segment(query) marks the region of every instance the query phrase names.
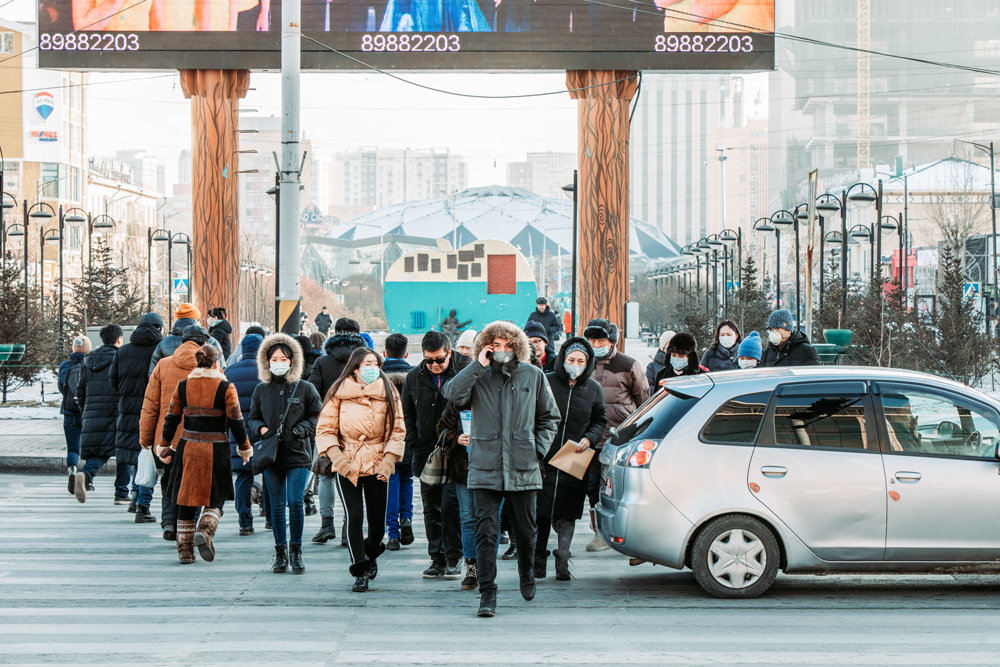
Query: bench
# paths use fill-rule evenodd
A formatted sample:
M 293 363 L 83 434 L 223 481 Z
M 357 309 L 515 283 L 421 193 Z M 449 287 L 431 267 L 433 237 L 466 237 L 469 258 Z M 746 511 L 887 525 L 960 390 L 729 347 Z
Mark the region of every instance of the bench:
M 22 360 L 25 352 L 25 344 L 0 344 L 0 363 L 5 362 L 18 362 Z

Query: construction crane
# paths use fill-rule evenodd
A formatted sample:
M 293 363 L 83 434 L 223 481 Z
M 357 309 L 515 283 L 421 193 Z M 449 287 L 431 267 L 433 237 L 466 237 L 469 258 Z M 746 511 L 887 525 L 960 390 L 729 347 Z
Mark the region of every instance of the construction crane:
M 857 167 L 860 170 L 870 166 L 870 18 L 870 0 L 858 0 L 857 29 Z

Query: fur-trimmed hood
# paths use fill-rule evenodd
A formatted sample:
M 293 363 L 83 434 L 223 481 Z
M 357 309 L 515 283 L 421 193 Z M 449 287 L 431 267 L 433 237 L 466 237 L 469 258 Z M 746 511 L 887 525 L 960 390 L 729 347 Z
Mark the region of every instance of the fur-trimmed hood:
M 530 344 L 527 337 L 521 329 L 516 325 L 507 321 L 499 320 L 488 324 L 476 337 L 473 352 L 473 359 L 478 359 L 481 352 L 486 346 L 492 343 L 495 338 L 503 338 L 509 342 L 518 360 L 522 363 L 530 363 L 531 356 L 530 349 Z
M 228 381 L 224 373 L 216 368 L 196 368 L 188 374 L 188 379 L 203 378 L 214 378 L 226 381 Z
M 336 334 L 327 339 L 324 344 L 324 354 L 334 356 L 335 351 L 339 348 L 343 348 L 347 355 L 343 357 L 343 362 L 349 357 L 351 352 L 355 349 L 366 345 L 365 341 L 357 334 L 349 333 L 344 333 L 340 334 Z
M 269 359 L 272 348 L 278 344 L 283 344 L 289 347 L 292 351 L 291 367 L 288 373 L 283 378 L 284 382 L 291 383 L 301 380 L 304 366 L 304 355 L 298 342 L 294 338 L 283 333 L 276 333 L 265 338 L 261 344 L 257 354 L 258 376 L 263 383 L 271 383 L 274 379 L 269 367 Z

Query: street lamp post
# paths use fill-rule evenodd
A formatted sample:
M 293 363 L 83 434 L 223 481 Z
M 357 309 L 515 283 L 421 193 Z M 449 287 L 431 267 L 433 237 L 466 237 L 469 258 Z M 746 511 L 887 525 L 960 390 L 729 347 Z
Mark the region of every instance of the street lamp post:
M 65 342 L 64 319 L 64 258 L 66 223 L 80 224 L 86 222 L 87 218 L 80 214 L 86 212 L 76 206 L 64 210 L 60 205 L 59 216 L 60 220 L 58 229 L 59 239 L 58 251 L 59 255 L 59 274 L 60 278 L 59 295 L 59 336 L 60 356 L 64 355 Z
M 24 265 L 24 300 L 25 304 L 24 315 L 24 325 L 26 335 L 29 329 L 28 277 L 28 248 L 29 218 L 34 218 L 41 224 L 46 220 L 55 216 L 55 210 L 52 206 L 45 202 L 38 202 L 30 207 L 27 204 L 27 200 L 24 200 Z M 40 226 L 39 232 L 40 236 L 45 232 Z
M 760 217 L 752 224 L 752 231 L 759 233 L 766 239 L 766 234 L 774 233 L 779 242 L 779 251 L 778 255 L 780 258 L 780 233 L 768 217 Z M 775 309 L 777 309 L 780 298 L 780 282 L 779 280 L 776 292 Z M 766 256 L 765 254 L 763 270 L 765 275 L 767 271 L 766 262 Z M 764 244 L 766 253 L 766 241 L 765 239 Z
M 797 224 L 793 212 L 782 209 L 772 214 L 769 219 L 775 230 L 777 242 L 777 270 L 776 275 L 778 300 L 779 308 L 784 305 L 781 301 L 780 265 L 782 258 L 780 250 L 780 231 L 789 229 Z
M 578 209 L 578 170 L 575 169 L 573 173 L 573 184 L 562 187 L 563 191 L 572 192 L 573 206 L 572 231 L 572 245 L 573 243 L 572 260 L 571 315 L 572 336 L 577 334 L 577 256 L 578 252 L 577 243 L 578 227 L 577 223 Z
M 832 246 L 843 244 L 838 231 L 832 231 L 821 235 L 820 252 L 820 274 L 819 297 L 819 307 L 821 314 L 824 308 L 824 277 L 825 271 L 823 262 L 824 260 L 824 246 L 828 243 Z M 835 250 L 831 248 L 831 256 Z
M 62 297 L 63 277 L 62 272 L 63 268 L 62 255 L 62 236 L 59 230 L 49 230 L 44 233 L 41 238 L 42 249 L 42 255 L 44 255 L 44 247 L 45 243 L 52 241 L 58 242 L 60 274 L 59 287 L 60 291 L 59 300 L 59 330 L 60 352 L 62 352 L 62 314 L 63 310 L 62 303 Z M 60 223 L 62 218 L 62 211 L 60 206 Z

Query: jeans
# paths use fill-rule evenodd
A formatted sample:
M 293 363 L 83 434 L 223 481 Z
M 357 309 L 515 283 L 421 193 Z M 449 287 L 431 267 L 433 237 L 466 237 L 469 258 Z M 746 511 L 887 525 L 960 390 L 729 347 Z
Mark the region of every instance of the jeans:
M 456 484 L 456 488 L 460 510 L 461 536 L 463 555 L 465 559 L 476 559 L 476 515 L 475 492 L 464 485 Z
M 82 428 L 82 421 L 79 415 L 66 414 L 64 418 L 63 428 L 67 447 L 67 466 L 78 466 L 79 462 L 80 444 L 80 439 Z
M 320 515 L 323 518 L 334 519 L 335 494 L 335 476 L 318 475 Z
M 390 477 L 386 524 L 389 538 L 399 539 L 400 535 L 400 521 L 409 519 L 412 523 L 413 505 L 413 485 L 412 466 L 408 464 L 397 464 L 395 468 L 396 472 Z
M 499 530 L 498 521 L 501 501 L 509 509 L 511 525 L 514 540 L 517 546 L 518 573 L 532 571 L 536 539 L 535 511 L 536 507 L 536 490 L 509 492 L 480 489 L 474 489 L 477 516 L 476 543 L 478 574 L 481 593 L 498 589 L 495 583 L 497 551 L 496 547 Z
M 424 524 L 425 532 L 428 542 L 428 552 L 432 560 L 437 563 L 442 563 L 447 560 L 458 561 L 462 556 L 460 515 L 455 484 L 429 485 L 421 482 L 421 496 L 423 504 Z
M 267 490 L 270 496 L 270 506 L 272 529 L 276 546 L 286 545 L 286 506 L 288 511 L 288 524 L 291 544 L 301 544 L 304 521 L 304 508 L 303 495 L 310 471 L 308 467 L 283 469 L 272 466 L 263 472 L 267 482 Z
M 235 480 L 234 484 L 235 494 L 235 503 L 239 519 L 239 526 L 242 528 L 252 528 L 253 523 L 252 518 L 252 508 L 251 493 L 254 478 L 252 470 L 238 470 L 235 474 Z
M 129 466 L 129 473 L 132 493 L 136 494 L 136 504 L 148 508 L 151 503 L 154 491 L 153 487 L 146 487 L 140 486 L 135 483 L 135 478 L 137 471 L 137 466 Z
M 129 497 L 130 471 L 131 466 L 123 462 L 118 462 L 116 466 L 116 473 L 114 485 L 116 498 L 125 498 Z M 88 480 L 92 480 L 100 470 L 108 461 L 111 457 L 93 457 L 87 459 L 82 469 Z
M 355 487 L 347 478 L 338 474 L 336 481 L 344 508 L 347 525 L 347 540 L 353 564 L 370 561 L 369 554 L 377 553 L 375 550 L 382 541 L 385 531 L 386 506 L 388 493 L 388 484 L 378 480 L 375 475 L 360 476 Z M 368 524 L 368 539 L 363 539 L 363 521 L 366 513 Z M 356 576 L 361 573 L 351 570 Z

